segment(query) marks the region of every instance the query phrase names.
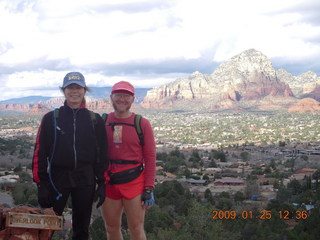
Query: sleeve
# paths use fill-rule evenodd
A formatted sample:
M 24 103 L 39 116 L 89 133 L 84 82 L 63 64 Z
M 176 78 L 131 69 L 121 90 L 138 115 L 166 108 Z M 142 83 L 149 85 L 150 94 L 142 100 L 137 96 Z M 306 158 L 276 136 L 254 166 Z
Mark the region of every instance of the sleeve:
M 49 182 L 49 177 L 47 172 L 48 164 L 50 153 L 53 143 L 53 116 L 52 112 L 46 114 L 42 119 L 41 123 L 39 127 L 36 139 L 32 163 L 32 168 L 33 178 L 34 182 L 38 183 L 43 182 Z
M 150 123 L 147 119 L 143 118 L 142 118 L 141 122 L 142 126 L 142 129 L 144 137 L 144 145 L 142 148 L 144 161 L 145 163 L 145 187 L 150 187 L 154 188 L 155 179 L 156 167 L 156 149 L 154 137 L 153 130 Z
M 107 156 L 107 143 L 106 132 L 103 119 L 102 119 L 100 115 L 96 113 L 97 121 L 97 127 L 95 128 L 95 132 L 97 141 L 98 149 L 97 156 L 97 160 L 95 163 L 94 169 L 97 183 L 106 182 L 105 176 L 104 175 L 108 167 L 109 163 Z

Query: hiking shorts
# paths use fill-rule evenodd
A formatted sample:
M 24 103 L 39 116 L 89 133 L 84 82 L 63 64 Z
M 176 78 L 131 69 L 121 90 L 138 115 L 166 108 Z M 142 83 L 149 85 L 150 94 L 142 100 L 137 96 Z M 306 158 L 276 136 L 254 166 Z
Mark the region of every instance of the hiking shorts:
M 140 176 L 130 182 L 121 184 L 112 184 L 114 185 L 107 184 L 106 191 L 106 197 L 110 198 L 114 200 L 119 200 L 123 198 L 127 200 L 133 199 L 137 196 L 142 194 L 144 190 L 145 176 L 143 171 L 140 175 Z

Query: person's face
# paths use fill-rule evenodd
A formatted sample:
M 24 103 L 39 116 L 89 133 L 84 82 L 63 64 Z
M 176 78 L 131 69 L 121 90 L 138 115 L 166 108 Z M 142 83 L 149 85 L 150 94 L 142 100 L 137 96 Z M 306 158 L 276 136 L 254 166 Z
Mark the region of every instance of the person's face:
M 111 95 L 111 99 L 113 106 L 114 110 L 119 113 L 125 113 L 129 111 L 134 100 L 134 96 L 130 95 L 132 94 L 122 93 L 114 93 Z
M 82 102 L 86 91 L 85 92 L 85 88 L 80 86 L 80 85 L 75 84 L 71 84 L 64 89 L 64 93 L 66 100 L 69 105 L 76 106 L 80 106 Z

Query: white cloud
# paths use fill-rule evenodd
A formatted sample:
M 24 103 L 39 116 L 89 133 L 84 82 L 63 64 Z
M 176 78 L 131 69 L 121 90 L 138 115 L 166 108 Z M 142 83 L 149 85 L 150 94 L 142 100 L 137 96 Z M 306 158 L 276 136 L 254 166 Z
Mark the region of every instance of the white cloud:
M 89 84 L 103 86 L 124 78 L 142 86 L 156 86 L 195 71 L 190 61 L 204 62 L 206 66 L 214 66 L 247 49 L 254 48 L 285 66 L 285 60 L 297 64 L 296 69 L 302 69 L 306 61 L 312 62 L 320 57 L 320 22 L 317 16 L 320 6 L 317 0 L 268 0 L 227 0 L 223 1 L 213 0 L 112 0 L 106 1 L 100 0 L 10 0 L 1 0 L 0 5 L 0 70 L 4 75 L 0 75 L 0 85 L 6 92 L 16 87 L 28 89 L 43 87 L 59 86 L 64 74 L 69 71 L 81 71 L 85 73 Z M 320 63 L 309 66 L 319 74 Z M 3 94 L 0 99 L 5 99 Z

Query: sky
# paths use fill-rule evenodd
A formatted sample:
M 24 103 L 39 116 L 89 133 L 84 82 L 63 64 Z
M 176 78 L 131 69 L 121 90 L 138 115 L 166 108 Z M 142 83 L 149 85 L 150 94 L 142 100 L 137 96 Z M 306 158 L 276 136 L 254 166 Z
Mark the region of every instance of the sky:
M 189 75 L 196 71 L 206 74 L 211 74 L 222 63 L 245 50 L 253 48 L 261 52 L 269 58 L 276 70 L 282 68 L 296 76 L 310 70 L 320 76 L 320 0 L 314 0 L 186 0 L 0 0 L 0 100 L 33 95 L 50 96 L 62 95 L 58 89 L 62 84 L 63 78 L 69 71 L 79 71 L 84 74 L 88 86 L 110 86 L 121 80 L 131 81 L 135 87 L 155 87 Z

